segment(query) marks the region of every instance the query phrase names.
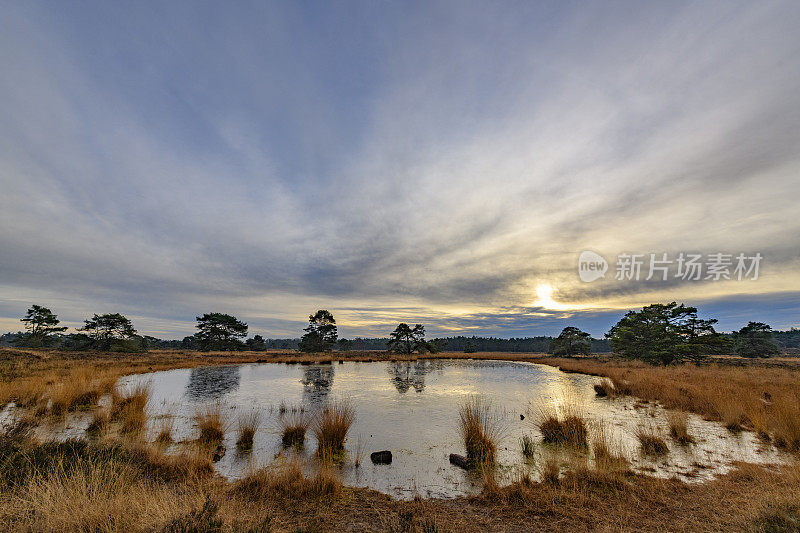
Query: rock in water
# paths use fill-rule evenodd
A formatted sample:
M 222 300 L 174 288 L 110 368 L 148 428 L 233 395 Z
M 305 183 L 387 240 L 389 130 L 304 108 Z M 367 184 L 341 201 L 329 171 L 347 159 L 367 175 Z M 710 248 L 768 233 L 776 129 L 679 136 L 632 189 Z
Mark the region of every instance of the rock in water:
M 466 457 L 456 454 L 449 454 L 449 462 L 454 465 L 464 469 L 468 470 L 470 466 L 470 462 Z
M 392 452 L 387 450 L 379 451 L 371 453 L 370 457 L 371 461 L 375 464 L 392 464 Z

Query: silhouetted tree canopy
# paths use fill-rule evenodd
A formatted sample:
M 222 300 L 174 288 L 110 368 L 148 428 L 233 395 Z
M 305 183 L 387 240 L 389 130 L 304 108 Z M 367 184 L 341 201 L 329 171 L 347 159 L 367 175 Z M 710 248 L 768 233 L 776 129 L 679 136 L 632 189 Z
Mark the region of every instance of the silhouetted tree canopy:
M 737 355 L 744 357 L 768 357 L 773 355 L 777 355 L 780 351 L 773 338 L 771 327 L 764 323 L 751 321 L 737 332 L 734 333 L 734 350 Z
M 256 351 L 267 351 L 267 344 L 265 340 L 262 336 L 257 334 L 253 337 L 246 340 L 245 343 L 247 350 Z
M 111 314 L 94 314 L 92 318 L 84 321 L 84 325 L 81 329 L 91 341 L 92 348 L 104 350 L 116 349 L 131 350 L 141 349 L 141 343 L 128 343 L 123 341 L 131 340 L 137 335 L 130 319 L 118 313 Z M 75 341 L 80 345 L 81 338 L 76 338 Z
M 550 345 L 550 350 L 554 355 L 559 356 L 588 355 L 591 351 L 591 339 L 590 334 L 582 331 L 579 328 L 570 326 L 563 329 L 559 336 L 552 341 Z
M 415 351 L 423 352 L 428 350 L 424 338 L 425 333 L 424 328 L 421 324 L 416 324 L 412 329 L 407 323 L 400 323 L 394 331 L 390 335 L 390 339 L 387 344 L 387 348 L 391 351 L 397 353 L 409 354 Z
M 53 334 L 65 331 L 67 328 L 63 326 L 58 326 L 60 322 L 55 314 L 48 308 L 37 305 L 32 305 L 27 311 L 26 315 L 21 320 L 26 330 L 26 334 L 18 340 L 18 344 L 33 347 L 43 346 L 47 344 Z
M 298 346 L 299 350 L 307 353 L 331 351 L 335 346 L 338 336 L 337 328 L 333 314 L 326 310 L 319 310 L 314 314 L 309 316 L 309 326 L 303 329 L 306 333 L 302 336 Z
M 196 317 L 197 322 L 196 327 L 198 331 L 195 335 L 197 348 L 205 351 L 214 350 L 231 350 L 240 349 L 243 345 L 241 339 L 247 335 L 248 325 L 232 316 L 224 313 L 206 313 L 200 317 Z
M 668 304 L 655 304 L 645 307 L 640 311 L 629 311 L 606 335 L 610 340 L 613 351 L 623 357 L 642 360 L 652 363 L 668 364 L 687 359 L 698 359 L 710 354 L 722 353 L 729 348 L 729 342 L 714 330 L 715 319 L 705 320 L 697 319 L 697 309 L 673 302 Z

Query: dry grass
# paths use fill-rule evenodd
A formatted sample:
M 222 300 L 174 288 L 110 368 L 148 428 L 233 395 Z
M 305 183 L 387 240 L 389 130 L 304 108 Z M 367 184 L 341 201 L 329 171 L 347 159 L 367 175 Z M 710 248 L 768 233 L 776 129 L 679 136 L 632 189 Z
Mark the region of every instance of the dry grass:
M 595 470 L 611 475 L 627 475 L 629 472 L 629 462 L 626 458 L 625 450 L 621 446 L 618 439 L 615 438 L 604 424 L 600 423 L 593 428 L 591 443 L 591 448 Z
M 459 410 L 459 429 L 465 446 L 467 458 L 472 465 L 481 465 L 487 463 L 494 463 L 496 454 L 496 442 L 500 436 L 499 418 L 486 400 L 478 396 L 472 396 L 463 403 Z
M 195 421 L 199 431 L 198 441 L 205 444 L 213 444 L 218 443 L 223 440 L 227 427 L 227 422 L 223 415 L 219 403 L 205 408 L 198 409 L 195 415 Z
M 551 407 L 543 407 L 536 415 L 536 424 L 543 436 L 543 440 L 548 443 L 576 446 L 586 446 L 588 433 L 586 419 L 577 406 L 568 404 L 559 408 Z
M 635 396 L 642 399 L 659 402 L 667 408 L 697 413 L 709 419 L 718 420 L 731 430 L 753 429 L 765 438 L 769 437 L 787 443 L 798 442 L 794 420 L 800 420 L 800 370 L 797 365 L 786 367 L 764 366 L 764 362 L 740 361 L 747 366 L 735 366 L 718 363 L 701 366 L 686 364 L 663 367 L 612 359 L 587 358 L 583 359 L 539 358 L 536 362 L 556 366 L 567 372 L 578 372 L 607 377 L 613 383 L 616 393 Z
M 120 421 L 120 431 L 125 434 L 137 436 L 142 434 L 145 428 L 147 419 L 146 409 L 151 395 L 149 383 L 141 383 L 133 387 L 123 391 L 119 391 L 115 388 L 112 392 L 112 402 L 110 416 L 111 421 Z
M 775 398 L 769 407 L 768 413 L 770 418 L 770 425 L 772 429 L 776 446 L 793 451 L 800 451 L 800 417 L 797 412 L 797 407 L 800 402 L 800 397 L 786 394 Z
M 46 474 L 34 476 L 5 506 L 13 510 L 12 522 L 7 522 L 6 526 L 16 523 L 30 531 L 66 532 L 83 531 L 126 531 L 143 530 L 152 524 L 162 523 L 186 510 L 190 497 L 182 497 L 171 490 L 151 481 L 138 479 L 135 473 L 128 467 L 110 462 L 104 463 L 85 462 L 67 471 L 62 463 Z
M 318 414 L 314 421 L 313 430 L 318 443 L 318 454 L 322 456 L 333 456 L 343 451 L 348 432 L 355 418 L 355 410 L 349 402 L 343 401 L 338 401 L 326 405 Z
M 601 531 L 738 531 L 791 530 L 800 510 L 800 467 L 765 468 L 739 464 L 733 472 L 708 483 L 691 484 L 632 475 L 621 485 L 608 482 L 605 474 L 582 471 L 579 464 L 559 480 L 557 459 L 543 459 L 539 465 L 551 482 L 537 483 L 524 476 L 512 487 L 503 488 L 496 494 L 451 500 L 397 501 L 371 490 L 341 488 L 337 499 L 314 498 L 294 499 L 277 489 L 267 499 L 252 498 L 219 479 L 190 475 L 200 468 L 211 474 L 209 459 L 165 456 L 144 459 L 144 452 L 134 455 L 144 466 L 129 477 L 115 476 L 125 481 L 117 492 L 100 488 L 95 492 L 74 491 L 62 483 L 48 494 L 74 494 L 55 511 L 27 489 L 29 481 L 3 489 L 0 501 L 0 529 L 12 531 L 162 531 L 166 524 L 195 523 L 194 518 L 213 515 L 208 523 L 222 521 L 223 531 L 338 531 L 497 531 L 585 531 L 588 526 Z M 642 374 L 652 380 L 644 384 L 632 371 L 624 377 L 628 393 L 640 390 L 642 397 L 718 419 L 712 395 L 702 389 L 712 376 L 743 403 L 747 426 L 759 427 L 752 413 L 762 411 L 761 424 L 776 438 L 781 427 L 788 447 L 791 441 L 793 414 L 797 405 L 798 373 L 794 370 L 762 368 L 696 368 L 690 366 L 647 370 Z M 38 394 L 35 386 L 22 386 L 31 391 L 33 408 L 71 366 L 86 365 L 112 372 L 125 373 L 208 364 L 290 360 L 303 357 L 290 354 L 160 352 L 130 356 L 9 350 L 0 349 L 0 360 L 15 385 L 35 376 L 49 376 Z M 590 362 L 604 372 L 611 367 L 624 374 L 630 365 Z M 5 448 L 0 461 L 3 483 L 11 477 Z M 338 358 L 350 360 L 385 357 L 372 354 L 334 354 Z M 527 354 L 489 354 L 489 358 L 531 359 Z M 10 397 L 11 381 L 0 382 L 0 397 Z M 37 457 L 50 450 L 36 452 L 32 448 L 25 451 L 25 458 Z M 105 456 L 90 461 L 97 467 L 110 460 Z M 770 394 L 770 401 L 761 402 L 764 391 Z M 471 358 L 485 358 L 488 354 L 470 354 Z M 125 500 L 114 497 L 124 489 Z M 204 526 L 193 530 L 214 530 Z M 581 359 L 569 364 L 585 364 Z
M 680 444 L 685 445 L 691 444 L 695 441 L 688 431 L 688 413 L 681 411 L 670 411 L 667 415 L 670 435 L 674 440 Z
M 110 426 L 110 416 L 107 409 L 98 407 L 94 409 L 91 422 L 87 428 L 87 433 L 91 436 L 101 436 L 107 433 Z
M 660 428 L 653 425 L 642 425 L 637 428 L 636 435 L 641 447 L 642 452 L 647 455 L 652 455 L 656 456 L 668 453 L 669 449 L 664 439 L 661 434 Z
M 337 495 L 341 490 L 342 486 L 333 469 L 322 464 L 313 476 L 306 477 L 300 464 L 295 460 L 289 460 L 258 469 L 233 484 L 231 489 L 234 494 L 253 500 L 258 500 L 280 498 L 289 498 L 293 499 L 331 497 Z
M 157 432 L 154 442 L 161 445 L 166 445 L 173 442 L 173 434 L 175 421 L 172 416 L 167 415 L 158 419 Z
M 248 413 L 240 414 L 238 419 L 237 432 L 237 447 L 241 450 L 248 450 L 252 449 L 255 434 L 259 427 L 261 422 L 261 411 L 253 410 Z

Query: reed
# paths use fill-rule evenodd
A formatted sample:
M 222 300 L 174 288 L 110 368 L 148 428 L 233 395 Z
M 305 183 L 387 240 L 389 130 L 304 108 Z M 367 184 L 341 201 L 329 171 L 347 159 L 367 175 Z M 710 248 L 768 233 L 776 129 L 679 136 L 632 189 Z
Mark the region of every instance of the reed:
M 769 412 L 770 423 L 774 437 L 775 445 L 781 448 L 793 451 L 800 451 L 800 397 L 786 394 L 776 397 L 770 406 Z
M 218 443 L 223 440 L 227 427 L 227 423 L 221 411 L 221 407 L 218 403 L 214 405 L 199 409 L 195 414 L 195 421 L 199 430 L 198 442 L 206 444 L 213 444 Z
M 238 435 L 236 444 L 239 449 L 244 451 L 252 449 L 255 434 L 259 427 L 261 422 L 261 411 L 253 410 L 248 413 L 240 414 L 238 420 L 238 424 L 237 431 Z
M 329 454 L 332 456 L 337 454 L 344 450 L 344 444 L 349 430 L 355 418 L 355 410 L 349 402 L 339 401 L 327 405 L 323 408 L 316 418 L 314 422 L 313 430 L 318 443 L 318 454 L 323 456 Z M 303 436 L 305 431 L 303 428 Z
M 91 436 L 99 436 L 104 435 L 108 431 L 110 424 L 110 418 L 108 410 L 100 407 L 94 409 L 91 422 L 87 428 L 87 433 Z
M 539 411 L 536 424 L 543 436 L 544 442 L 574 446 L 585 446 L 587 442 L 587 423 L 585 417 L 575 405 L 566 405 L 558 409 L 554 408 L 544 408 Z
M 173 442 L 173 434 L 175 421 L 172 416 L 164 416 L 159 419 L 158 424 L 158 430 L 154 441 L 156 444 L 165 445 L 169 444 Z
M 637 428 L 636 435 L 641 447 L 642 452 L 647 455 L 663 455 L 670 451 L 658 428 L 652 425 L 642 425 Z
M 688 431 L 688 414 L 683 411 L 670 411 L 667 415 L 667 419 L 669 427 L 670 436 L 677 442 L 682 445 L 687 445 L 692 443 L 695 441 Z
M 500 430 L 498 417 L 487 401 L 478 396 L 472 396 L 463 403 L 459 410 L 459 427 L 462 439 L 464 443 L 468 460 L 474 465 L 480 465 L 486 463 L 494 463 L 496 454 L 496 442 L 499 437 Z

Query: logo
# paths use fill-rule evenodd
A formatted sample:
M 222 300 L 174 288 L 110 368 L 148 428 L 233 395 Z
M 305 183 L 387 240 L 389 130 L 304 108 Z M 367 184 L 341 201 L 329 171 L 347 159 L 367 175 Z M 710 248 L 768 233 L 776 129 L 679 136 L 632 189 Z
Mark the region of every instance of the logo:
M 608 269 L 608 263 L 601 255 L 589 250 L 581 252 L 578 261 L 578 272 L 580 279 L 584 282 L 591 282 L 603 277 Z

